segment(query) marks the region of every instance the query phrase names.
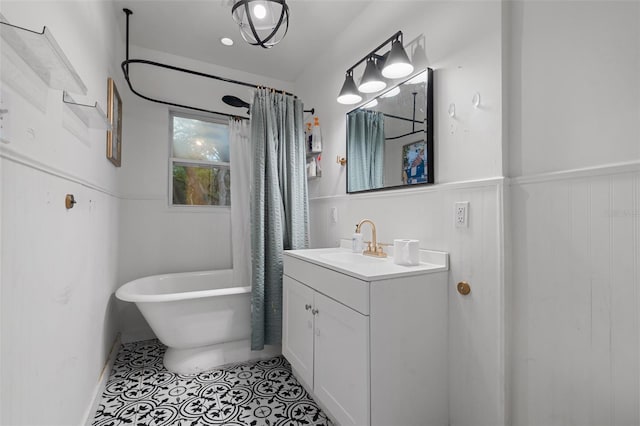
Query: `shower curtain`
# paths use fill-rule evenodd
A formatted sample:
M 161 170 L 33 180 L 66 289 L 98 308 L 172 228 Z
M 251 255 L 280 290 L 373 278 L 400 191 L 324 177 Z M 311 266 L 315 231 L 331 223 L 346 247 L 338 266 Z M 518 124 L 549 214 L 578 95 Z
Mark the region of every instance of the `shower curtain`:
M 356 191 L 383 187 L 384 165 L 384 113 L 365 110 L 359 110 L 354 113 L 348 114 L 348 155 L 349 191 Z
M 229 119 L 229 139 L 231 168 L 230 172 L 231 198 L 231 224 L 233 267 L 233 284 L 239 286 L 251 286 L 251 243 L 250 210 L 251 166 L 250 128 L 248 120 Z
M 252 333 L 251 344 L 252 350 L 262 350 L 265 344 L 277 344 L 281 343 L 282 321 L 282 249 L 297 249 L 308 248 L 309 242 L 308 222 L 309 217 L 305 160 L 303 120 L 303 105 L 299 99 L 264 89 L 257 89 L 251 108 L 251 141 L 253 164 L 253 183 L 251 200 L 252 248 Z

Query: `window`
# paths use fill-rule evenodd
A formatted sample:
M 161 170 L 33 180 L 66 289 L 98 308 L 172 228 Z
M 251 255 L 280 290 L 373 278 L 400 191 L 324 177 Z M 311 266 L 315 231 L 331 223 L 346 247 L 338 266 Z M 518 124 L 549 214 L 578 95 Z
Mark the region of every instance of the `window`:
M 170 167 L 170 195 L 172 205 L 207 205 L 230 206 L 229 132 L 226 119 L 199 116 L 173 112 L 170 115 L 171 150 Z

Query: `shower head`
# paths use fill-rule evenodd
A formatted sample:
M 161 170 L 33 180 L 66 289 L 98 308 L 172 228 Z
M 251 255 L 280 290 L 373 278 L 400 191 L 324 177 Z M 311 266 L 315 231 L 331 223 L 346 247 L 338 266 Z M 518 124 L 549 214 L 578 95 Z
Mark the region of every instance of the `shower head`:
M 249 103 L 242 100 L 237 97 L 229 95 L 226 95 L 222 97 L 222 101 L 226 104 L 233 107 L 243 108 L 247 108 L 247 114 L 251 113 L 250 112 L 250 105 Z

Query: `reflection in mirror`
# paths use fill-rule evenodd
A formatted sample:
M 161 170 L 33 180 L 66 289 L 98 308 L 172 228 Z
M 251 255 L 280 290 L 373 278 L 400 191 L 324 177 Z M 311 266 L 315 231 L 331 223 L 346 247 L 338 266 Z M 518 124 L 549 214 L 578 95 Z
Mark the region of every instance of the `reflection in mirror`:
M 347 193 L 402 187 L 434 182 L 433 145 L 433 73 L 432 69 L 427 69 L 382 94 L 360 107 L 347 113 Z

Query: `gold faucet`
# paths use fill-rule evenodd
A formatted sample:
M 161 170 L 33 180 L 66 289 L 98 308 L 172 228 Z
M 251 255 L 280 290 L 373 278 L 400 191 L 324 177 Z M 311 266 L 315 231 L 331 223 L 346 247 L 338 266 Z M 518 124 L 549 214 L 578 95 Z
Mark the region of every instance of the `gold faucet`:
M 377 239 L 376 226 L 371 220 L 367 219 L 363 219 L 356 227 L 356 233 L 361 233 L 361 226 L 366 223 L 370 223 L 372 230 L 372 241 L 368 242 L 368 246 L 366 250 L 363 251 L 363 255 L 378 257 L 387 257 L 387 254 L 383 250 L 382 246 L 377 243 Z

